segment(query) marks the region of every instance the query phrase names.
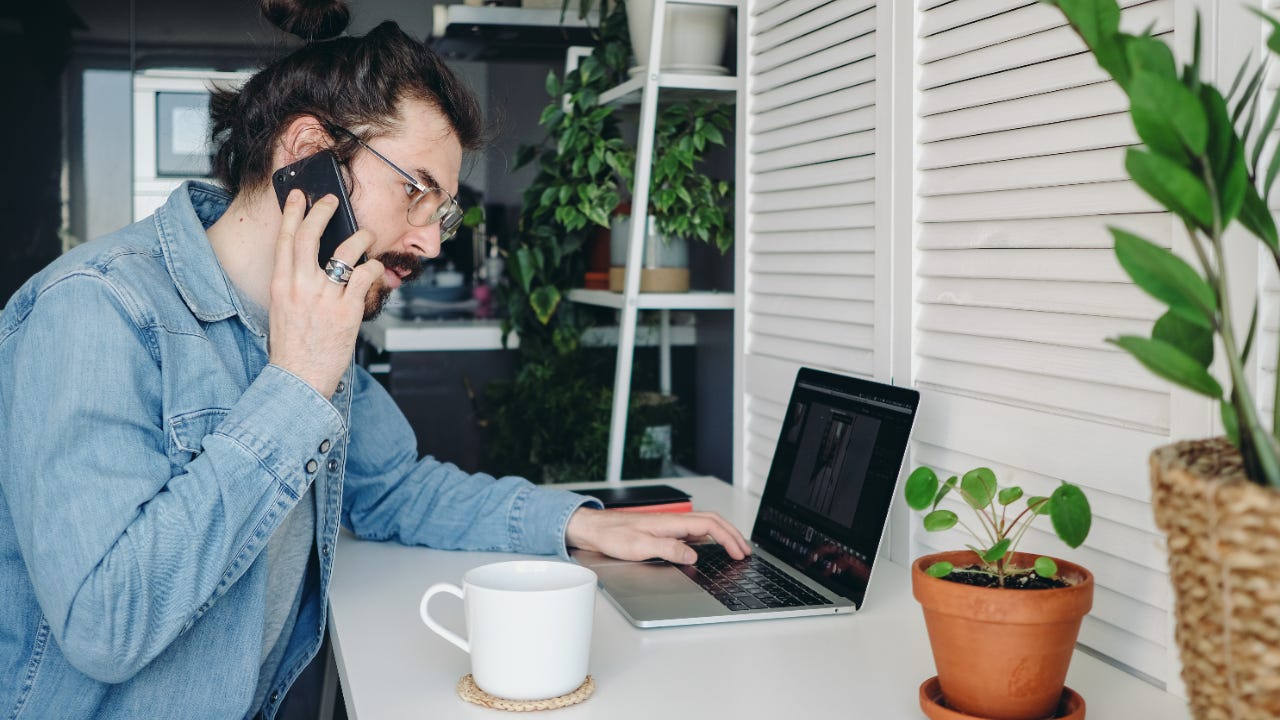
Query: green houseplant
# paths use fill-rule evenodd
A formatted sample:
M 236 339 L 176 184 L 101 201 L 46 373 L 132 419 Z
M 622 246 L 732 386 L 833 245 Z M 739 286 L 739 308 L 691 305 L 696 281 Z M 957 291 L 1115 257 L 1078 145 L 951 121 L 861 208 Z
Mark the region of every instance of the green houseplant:
M 1136 284 L 1169 308 L 1154 324 L 1150 337 L 1128 336 L 1111 339 L 1154 373 L 1219 404 L 1226 438 L 1185 441 L 1155 450 L 1151 459 L 1155 522 L 1168 536 L 1170 574 L 1175 590 L 1176 632 L 1191 709 L 1197 717 L 1280 717 L 1280 661 L 1273 649 L 1280 646 L 1279 608 L 1272 589 L 1280 585 L 1280 402 L 1275 403 L 1269 431 L 1263 423 L 1246 370 L 1258 333 L 1257 301 L 1245 329 L 1234 320 L 1238 292 L 1256 281 L 1252 275 L 1237 276 L 1226 261 L 1226 245 L 1251 236 L 1260 244 L 1260 255 L 1280 267 L 1280 241 L 1267 202 L 1280 169 L 1280 153 L 1266 148 L 1280 112 L 1280 95 L 1263 102 L 1263 66 L 1246 61 L 1225 93 L 1202 77 L 1201 35 L 1198 17 L 1190 61 L 1180 67 L 1170 49 L 1158 38 L 1121 32 L 1116 0 L 1046 0 L 1062 12 L 1102 68 L 1129 97 L 1129 114 L 1142 144 L 1126 151 L 1125 167 L 1132 180 L 1182 222 L 1191 246 L 1191 262 L 1119 228 L 1112 228 L 1117 259 Z M 1267 48 L 1280 54 L 1280 23 L 1263 16 L 1272 29 Z M 1276 358 L 1280 347 L 1266 348 Z
M 649 224 L 642 260 L 641 289 L 660 288 L 667 291 L 688 289 L 687 243 L 698 241 L 714 246 L 724 255 L 733 244 L 733 188 L 730 182 L 713 178 L 705 167 L 708 150 L 726 145 L 725 133 L 732 127 L 731 107 L 722 103 L 698 100 L 667 105 L 660 110 L 655 122 L 654 153 L 648 203 Z M 628 219 L 613 224 L 611 289 L 621 292 L 630 224 Z M 648 273 L 683 273 L 661 279 Z
M 556 481 L 599 479 L 605 472 L 611 399 L 612 359 L 605 350 L 582 348 L 581 337 L 586 328 L 612 322 L 610 311 L 563 301 L 568 291 L 580 283 L 586 263 L 584 247 L 598 228 L 607 228 L 621 198 L 620 188 L 631 181 L 635 151 L 623 138 L 616 107 L 597 105 L 600 94 L 624 80 L 629 53 L 624 9 L 616 3 L 599 26 L 600 43 L 578 67 L 561 78 L 550 72 L 545 85 L 551 100 L 539 119 L 547 134 L 542 142 L 522 147 L 517 156 L 517 166 L 533 165 L 538 170 L 523 195 L 518 231 L 506 253 L 507 282 L 499 288 L 498 301 L 504 309 L 504 338 L 515 332 L 520 338 L 518 366 L 513 380 L 488 385 L 478 413 L 487 433 L 487 464 L 497 471 Z M 628 422 L 627 457 L 639 459 L 642 453 L 644 423 Z M 643 377 L 647 368 L 637 365 L 637 376 Z
M 910 474 L 903 490 L 909 508 L 925 513 L 922 519 L 924 529 L 936 533 L 960 526 L 975 539 L 967 550 L 935 553 L 918 558 L 912 565 L 913 594 L 922 605 L 938 675 L 920 686 L 921 709 L 931 717 L 967 716 L 1011 720 L 1083 716 L 1083 701 L 1063 685 L 1082 619 L 1092 606 L 1093 576 L 1084 568 L 1063 560 L 1017 552 L 1017 547 L 1035 518 L 1048 515 L 1057 536 L 1073 549 L 1084 543 L 1093 519 L 1085 494 L 1075 485 L 1063 482 L 1051 495 L 1025 497 L 1021 486 L 1000 487 L 993 470 L 981 466 L 941 483 L 934 469 L 920 466 Z M 977 522 L 966 525 L 955 511 L 939 506 L 942 500 L 953 492 L 972 510 Z

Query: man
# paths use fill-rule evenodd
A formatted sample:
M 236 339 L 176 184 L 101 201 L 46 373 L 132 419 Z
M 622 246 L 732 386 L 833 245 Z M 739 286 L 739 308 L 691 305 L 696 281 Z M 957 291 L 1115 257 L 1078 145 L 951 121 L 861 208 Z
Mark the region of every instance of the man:
M 66 254 L 21 288 L 0 317 L 0 518 L 0 678 L 0 712 L 7 717 L 274 717 L 287 691 L 321 645 L 333 551 L 340 522 L 365 538 L 434 546 L 562 555 L 573 545 L 632 560 L 655 556 L 691 563 L 695 553 L 682 541 L 710 535 L 738 558 L 750 550 L 738 531 L 714 514 L 643 516 L 597 510 L 581 495 L 534 487 L 522 479 L 469 475 L 429 457 L 417 459 L 412 431 L 388 395 L 351 359 L 360 322 L 441 246 L 443 229 L 454 221 L 462 151 L 476 140 L 474 102 L 430 52 L 388 22 L 364 36 L 310 44 L 260 72 L 243 89 L 216 94 L 212 119 L 221 144 L 216 165 L 224 189 L 192 182 L 177 190 L 153 217 Z M 327 271 L 317 263 L 318 237 L 334 211 L 336 198 L 320 199 L 309 213 L 296 190 L 281 209 L 268 180 L 271 171 L 327 148 L 343 160 L 359 230 L 341 245 Z

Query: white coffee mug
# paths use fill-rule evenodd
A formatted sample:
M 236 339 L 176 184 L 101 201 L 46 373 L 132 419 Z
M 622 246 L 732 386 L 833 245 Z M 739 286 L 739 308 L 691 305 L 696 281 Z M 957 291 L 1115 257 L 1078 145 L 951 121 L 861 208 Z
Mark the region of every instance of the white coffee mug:
M 476 567 L 464 574 L 461 588 L 450 583 L 436 583 L 426 590 L 420 604 L 421 619 L 430 629 L 471 655 L 472 676 L 477 686 L 492 695 L 509 700 L 542 700 L 570 693 L 582 684 L 587 674 L 595 598 L 596 574 L 585 567 L 565 562 L 539 560 L 503 562 Z M 431 598 L 442 591 L 463 599 L 467 636 L 466 640 L 432 619 L 427 608 Z

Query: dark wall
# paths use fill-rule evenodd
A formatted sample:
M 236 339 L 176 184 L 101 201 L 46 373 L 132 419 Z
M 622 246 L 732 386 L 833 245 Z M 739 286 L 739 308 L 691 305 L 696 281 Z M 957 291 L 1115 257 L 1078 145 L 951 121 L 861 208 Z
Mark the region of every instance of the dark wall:
M 6 110 L 0 114 L 0 137 L 5 138 L 4 172 L 0 172 L 0 218 L 4 218 L 0 233 L 0 305 L 4 304 L 22 283 L 61 252 L 60 174 L 63 120 L 62 76 L 70 54 L 71 15 L 59 9 L 57 3 L 31 3 L 34 7 L 9 9 L 9 16 L 0 18 L 0 105 Z

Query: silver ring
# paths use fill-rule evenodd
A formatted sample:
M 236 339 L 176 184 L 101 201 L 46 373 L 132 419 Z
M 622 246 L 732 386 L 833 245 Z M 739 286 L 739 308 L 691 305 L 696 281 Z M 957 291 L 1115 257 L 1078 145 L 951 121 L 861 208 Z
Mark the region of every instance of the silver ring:
M 346 286 L 355 268 L 334 257 L 328 260 L 324 270 L 326 277 L 331 281 L 337 284 Z

